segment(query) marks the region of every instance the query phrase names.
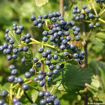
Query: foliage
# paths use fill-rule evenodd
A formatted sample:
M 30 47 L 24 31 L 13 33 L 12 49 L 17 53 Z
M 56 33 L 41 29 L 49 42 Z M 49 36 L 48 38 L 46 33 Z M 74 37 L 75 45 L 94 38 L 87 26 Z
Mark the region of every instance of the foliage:
M 81 62 L 84 64 L 79 65 L 78 63 L 73 60 L 65 62 L 62 61 L 63 57 L 61 51 L 59 58 L 55 63 L 60 61 L 62 63 L 58 63 L 60 64 L 64 63 L 65 64 L 64 68 L 60 69 L 60 71 L 57 75 L 53 75 L 51 83 L 48 83 L 47 86 L 48 90 L 54 89 L 51 94 L 55 93 L 60 101 L 62 105 L 83 105 L 85 101 L 85 98 L 88 98 L 88 103 L 94 102 L 101 103 L 105 103 L 105 82 L 104 84 L 105 76 L 105 67 L 104 69 L 105 61 L 105 53 L 104 49 L 105 45 L 105 35 L 104 37 L 105 31 L 104 27 L 105 21 L 105 3 L 100 1 L 98 4 L 95 0 L 85 0 L 81 1 L 75 0 L 64 0 L 64 12 L 63 16 L 66 21 L 71 20 L 75 22 L 76 26 L 80 27 L 80 31 L 79 36 L 83 39 L 80 41 L 76 42 L 72 40 L 70 44 L 72 43 L 76 45 L 79 49 L 79 53 L 81 49 L 85 49 L 84 41 L 87 42 L 87 53 L 89 54 L 85 55 L 88 59 L 88 67 L 84 67 L 85 63 L 85 59 Z M 1 45 L 5 42 L 4 37 L 6 28 L 11 26 L 12 23 L 16 23 L 25 26 L 24 29 L 25 28 L 23 33 L 31 33 L 33 38 L 36 39 L 41 42 L 42 36 L 43 38 L 42 31 L 48 29 L 45 27 L 39 29 L 36 27 L 32 26 L 32 23 L 29 18 L 34 14 L 37 17 L 40 13 L 42 16 L 51 12 L 58 11 L 59 11 L 59 1 L 57 0 L 40 0 L 34 0 L 36 1 L 30 0 L 31 1 L 25 0 L 13 0 L 15 1 L 9 0 L 7 1 L 1 0 L 0 7 L 0 37 L 1 35 L 0 41 L 0 45 Z M 35 46 L 33 45 L 25 55 L 26 61 L 22 66 L 18 63 L 23 58 L 21 53 L 17 54 L 19 58 L 15 61 L 8 62 L 5 57 L 0 50 L 0 92 L 5 89 L 9 92 L 11 91 L 10 88 L 11 83 L 7 83 L 7 78 L 10 74 L 10 70 L 9 72 L 8 67 L 12 62 L 15 65 L 19 72 L 19 76 L 23 77 L 24 79 L 24 73 L 30 69 L 32 65 L 32 58 L 36 56 L 40 59 L 41 55 L 37 53 L 38 48 L 39 50 L 40 45 Z M 38 87 L 38 83 L 31 82 L 29 83 L 30 87 L 27 92 L 28 96 L 32 98 L 32 101 L 38 104 L 39 105 L 39 102 L 41 98 L 38 97 L 38 92 L 42 90 L 42 88 Z M 21 86 L 16 88 L 17 89 L 13 91 L 13 94 L 17 94 L 18 99 L 21 95 L 22 96 L 20 100 L 23 104 L 24 105 L 31 105 L 29 101 L 25 96 L 23 91 L 21 90 Z M 81 8 L 82 12 L 80 13 L 76 13 L 77 17 L 78 16 L 84 13 L 85 17 L 84 19 L 77 20 L 73 17 L 75 13 L 72 13 L 73 9 L 74 9 L 74 5 L 77 5 L 80 10 Z M 82 8 L 83 5 L 86 5 L 88 10 L 90 10 L 94 17 L 98 14 L 101 16 L 98 19 L 94 18 L 90 19 L 87 14 L 86 14 Z M 21 42 L 19 37 L 14 38 L 11 36 L 17 43 L 15 43 L 15 47 L 16 46 Z M 70 35 L 73 39 L 75 37 L 74 36 L 72 30 L 70 30 Z M 83 34 L 83 24 L 85 24 L 85 31 L 86 35 Z M 88 26 L 92 23 L 94 25 L 92 28 Z M 98 23 L 101 25 L 98 27 L 96 27 L 96 23 Z M 51 50 L 54 54 L 55 50 L 52 47 Z M 47 26 L 50 22 L 51 21 L 46 21 Z M 34 76 L 33 76 L 28 80 L 32 80 Z M 87 97 L 85 90 L 87 87 Z M 46 72 L 47 71 L 48 67 L 45 67 Z M 51 43 L 47 43 L 51 45 L 53 44 Z M 9 99 L 5 99 L 6 102 Z M 38 69 L 37 69 L 38 72 L 40 70 Z M 13 35 L 13 33 L 10 34 Z M 11 103 L 8 104 L 11 105 Z M 26 82 L 28 81 L 27 79 Z M 36 70 L 36 66 L 35 69 Z

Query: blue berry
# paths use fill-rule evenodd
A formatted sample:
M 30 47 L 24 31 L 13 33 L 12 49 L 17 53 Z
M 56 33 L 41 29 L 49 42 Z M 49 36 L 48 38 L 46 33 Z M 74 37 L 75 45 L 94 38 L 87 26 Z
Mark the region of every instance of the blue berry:
M 45 42 L 47 42 L 48 39 L 49 38 L 44 36 L 42 40 Z
M 60 69 L 60 65 L 56 65 L 56 69 L 59 70 Z
M 40 47 L 38 50 L 39 53 L 41 53 L 45 50 L 44 49 Z
M 28 44 L 31 40 L 30 39 L 26 39 L 25 42 L 26 43 Z
M 62 44 L 60 47 L 61 50 L 65 49 L 65 45 Z
M 17 98 L 13 98 L 12 101 L 14 103 L 19 102 L 19 99 Z
M 13 69 L 11 72 L 11 75 L 16 75 L 18 73 L 17 69 Z
M 47 19 L 48 17 L 48 15 L 46 13 L 43 17 L 45 18 L 43 19 Z
M 76 35 L 78 36 L 75 36 L 75 40 L 78 41 L 80 40 L 80 36 Z
M 78 53 L 74 53 L 73 56 L 74 58 L 78 58 Z
M 28 51 L 28 47 L 26 46 L 24 46 L 23 49 L 23 51 L 27 52 Z
M 36 19 L 34 15 L 33 15 L 29 18 L 33 21 Z
M 57 74 L 58 72 L 58 70 L 56 69 L 52 71 L 54 72 L 52 73 Z
M 38 78 L 38 77 L 34 77 L 34 81 L 40 80 Z
M 23 90 L 25 91 L 29 89 L 29 85 L 27 84 L 23 84 L 22 87 Z
M 41 70 L 39 70 L 38 74 L 43 74 L 43 71 Z
M 52 70 L 54 69 L 54 65 L 52 63 L 50 66 L 49 64 L 49 69 Z
M 23 47 L 18 47 L 18 51 L 23 51 Z
M 14 76 L 9 76 L 8 79 L 9 82 L 13 82 L 15 78 Z
M 11 29 L 6 29 L 5 31 L 7 34 L 10 30 Z
M 61 102 L 57 99 L 54 100 L 54 105 L 59 105 L 60 103 Z
M 38 23 L 38 28 L 41 28 L 42 27 L 42 23 Z
M 8 103 L 4 103 L 3 105 L 10 105 Z
M 85 9 L 87 8 L 86 5 L 83 5 L 82 8 Z
M 25 76 L 26 78 L 30 78 L 31 77 L 31 73 L 29 72 L 25 72 Z
M 22 82 L 23 84 L 24 80 L 22 77 L 18 77 L 17 80 L 17 82 L 21 84 Z
M 40 91 L 38 95 L 39 97 L 43 97 L 44 95 L 44 91 Z
M 36 20 L 34 20 L 33 23 L 34 26 L 37 26 L 38 25 L 38 21 Z
M 89 18 L 93 18 L 93 14 L 91 12 L 89 15 Z
M 46 75 L 49 76 L 53 75 L 52 74 L 52 71 L 47 71 Z
M 12 39 L 10 39 L 9 42 L 10 44 L 14 44 L 14 40 Z
M 63 54 L 63 56 L 68 56 L 69 53 L 66 51 L 64 51 Z
M 43 31 L 42 34 L 43 35 L 45 36 L 49 34 L 48 33 L 47 31 Z
M 43 94 L 47 97 L 50 96 L 50 92 L 48 91 L 47 91 Z
M 37 67 L 41 67 L 41 63 L 37 63 L 36 66 Z
M 99 27 L 100 25 L 101 24 L 97 22 L 95 25 L 97 26 L 95 27 Z
M 54 54 L 53 59 L 56 59 L 54 60 L 58 59 L 58 55 L 56 54 Z
M 50 65 L 52 63 L 48 60 L 46 60 L 45 63 L 46 65 Z
M 0 51 L 4 50 L 3 49 L 3 46 L 0 46 Z
M 21 38 L 22 41 L 25 41 L 26 37 L 27 36 L 22 35 Z
M 98 18 L 100 17 L 98 13 L 95 17 Z
M 34 63 L 36 63 L 40 60 L 36 57 L 33 58 Z
M 16 32 L 16 34 L 21 34 L 21 29 L 17 29 Z
M 41 80 L 43 80 L 44 76 L 45 75 L 40 74 L 39 76 L 38 74 L 38 79 Z
M 10 65 L 9 68 L 11 70 L 15 69 L 15 66 L 14 65 Z
M 47 52 L 43 52 L 42 55 L 43 57 L 47 57 L 48 53 L 47 55 Z
M 17 103 L 14 103 L 14 105 L 23 105 L 19 102 L 15 102 Z
M 14 47 L 13 52 L 15 55 L 18 51 L 18 49 L 16 48 L 15 49 Z
M 46 52 L 47 54 L 51 54 L 51 50 L 49 49 L 47 49 Z
M 40 102 L 40 105 L 46 105 L 47 102 L 46 99 L 42 99 Z
M 46 81 L 47 80 L 49 82 L 53 79 L 51 77 L 47 77 Z
M 71 39 L 70 35 L 69 37 L 68 35 L 66 38 L 67 41 L 70 41 Z
M 94 26 L 93 22 L 92 24 L 91 22 L 89 25 L 90 28 L 93 28 Z
M 0 99 L 0 105 L 3 105 L 5 102 L 3 99 Z
M 3 48 L 8 48 L 8 43 L 4 43 L 3 46 Z
M 26 36 L 26 38 L 29 38 L 27 39 L 31 38 L 31 34 L 29 33 L 27 33 Z
M 6 97 L 8 94 L 9 93 L 5 90 L 2 90 L 0 95 L 3 97 Z
M 75 5 L 72 7 L 75 9 L 79 8 Z
M 29 71 L 32 75 L 36 73 L 35 72 L 34 68 L 30 68 L 32 69 L 29 69 Z
M 45 83 L 43 80 L 39 82 L 39 86 L 42 87 L 46 84 Z
M 7 58 L 8 61 L 12 59 L 12 56 L 10 55 L 8 55 Z
M 22 30 L 24 29 L 24 26 L 20 25 L 22 26 L 19 26 L 19 29 Z

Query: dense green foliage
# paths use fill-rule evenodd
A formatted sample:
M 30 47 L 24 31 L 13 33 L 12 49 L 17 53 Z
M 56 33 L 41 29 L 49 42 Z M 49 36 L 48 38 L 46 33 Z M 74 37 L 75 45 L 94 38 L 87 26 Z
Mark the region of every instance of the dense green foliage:
M 82 65 L 76 65 L 72 60 L 71 62 L 66 64 L 57 77 L 53 77 L 53 83 L 58 82 L 54 85 L 54 89 L 53 93 L 57 93 L 56 94 L 61 103 L 61 105 L 83 105 L 86 101 L 88 98 L 88 103 L 92 103 L 94 102 L 101 103 L 105 103 L 105 81 L 104 83 L 105 77 L 105 49 L 104 51 L 105 45 L 105 28 L 104 30 L 105 22 L 105 12 L 104 14 L 105 9 L 105 5 L 104 3 L 103 7 L 100 7 L 101 3 L 99 4 L 94 1 L 96 0 L 64 0 L 64 7 L 67 7 L 64 11 L 64 19 L 66 20 L 70 20 L 74 21 L 77 26 L 81 29 L 79 34 L 81 38 L 87 42 L 88 42 L 87 45 L 86 49 L 87 49 L 88 67 L 84 67 L 85 63 L 84 64 L 86 57 L 84 60 Z M 47 14 L 54 11 L 59 11 L 59 0 L 8 0 L 1 0 L 0 3 L 0 45 L 3 44 L 4 40 L 5 29 L 15 23 L 25 26 L 25 33 L 29 32 L 34 35 L 32 36 L 39 41 L 42 39 L 41 30 L 36 27 L 32 26 L 32 22 L 29 20 L 30 16 L 34 14 L 36 17 L 40 14 L 42 15 Z M 74 20 L 72 11 L 74 5 L 77 5 L 81 10 L 82 6 L 82 5 L 86 5 L 89 9 L 93 8 L 92 12 L 95 16 L 95 11 L 96 9 L 97 13 L 101 13 L 103 14 L 99 17 L 103 20 L 98 20 L 99 23 L 100 23 L 100 27 L 89 28 L 89 23 L 96 22 L 97 20 L 95 19 L 92 20 L 86 19 L 78 21 Z M 11 63 L 7 61 L 5 56 L 0 51 L 0 91 L 3 89 L 10 91 L 10 83 L 6 82 L 7 78 L 10 74 L 8 67 Z M 21 68 L 21 72 L 23 72 L 23 74 L 26 70 L 27 72 L 30 67 L 30 65 L 28 65 L 32 56 L 37 55 L 39 58 L 40 56 L 36 51 L 37 50 L 39 46 L 33 46 L 32 51 L 27 52 L 27 58 L 28 62 L 26 62 L 27 64 L 23 67 L 19 66 L 16 68 Z M 31 97 L 32 97 L 33 102 L 37 102 L 39 101 L 38 96 L 38 91 L 34 89 L 29 89 L 32 90 L 26 93 Z M 80 41 L 78 42 L 71 42 L 76 44 L 79 48 L 84 49 L 83 42 L 84 41 Z M 21 103 L 22 101 L 24 105 L 31 105 L 27 99 L 23 96 L 21 100 Z M 85 23 L 85 31 L 86 35 L 83 35 L 83 23 Z M 37 89 L 37 84 L 36 84 L 31 84 L 36 86 Z M 48 87 L 49 91 L 52 87 Z M 21 59 L 21 55 L 19 55 L 20 57 Z M 33 54 L 35 51 L 34 55 Z

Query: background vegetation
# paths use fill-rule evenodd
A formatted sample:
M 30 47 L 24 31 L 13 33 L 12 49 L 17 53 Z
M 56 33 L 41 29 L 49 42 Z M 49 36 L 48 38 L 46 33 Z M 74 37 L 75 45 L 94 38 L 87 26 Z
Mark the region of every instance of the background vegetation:
M 55 92 L 63 105 L 83 105 L 83 104 L 96 102 L 99 103 L 104 103 L 105 105 L 105 31 L 104 26 L 105 28 L 105 23 L 101 23 L 101 24 L 100 28 L 91 31 L 91 34 L 88 26 L 85 31 L 86 35 L 87 36 L 83 36 L 83 31 L 82 29 L 81 32 L 81 37 L 88 41 L 86 49 L 87 49 L 87 54 L 85 60 L 88 59 L 87 61 L 88 63 L 84 69 L 84 63 L 82 66 L 70 65 L 66 65 L 64 69 L 66 70 L 64 72 L 62 69 L 62 75 L 59 75 L 57 79 L 59 80 L 57 84 L 56 83 L 57 90 L 56 88 Z M 38 16 L 39 14 L 43 15 L 54 11 L 59 11 L 59 4 L 60 6 L 59 0 L 0 0 L 0 44 L 3 44 L 4 40 L 5 29 L 11 26 L 14 22 L 21 25 L 25 26 L 25 31 L 27 32 L 28 31 L 33 34 L 33 38 L 34 36 L 37 40 L 41 40 L 40 30 L 34 27 L 32 27 L 32 24 L 29 19 L 31 15 L 33 15 Z M 72 13 L 73 5 L 77 5 L 81 8 L 83 4 L 90 8 L 91 8 L 91 4 L 89 0 L 64 0 L 64 16 L 65 20 L 73 20 L 72 18 L 73 14 Z M 0 90 L 5 89 L 9 90 L 9 83 L 5 82 L 6 81 L 9 74 L 8 70 L 8 66 L 9 64 L 6 60 L 5 56 L 0 52 Z M 29 93 L 32 98 L 33 96 L 34 101 L 37 100 L 37 95 L 38 94 L 33 92 L 32 93 L 36 94 L 36 95 Z M 94 0 L 91 2 L 96 6 L 97 10 L 99 10 L 98 6 Z M 79 47 L 83 47 L 82 42 L 79 42 Z M 82 24 L 77 23 L 77 25 L 81 27 L 81 30 L 82 28 Z M 102 16 L 102 17 L 104 21 L 105 16 L 104 12 Z M 37 46 L 33 46 L 33 50 L 37 49 Z M 88 33 L 90 33 L 90 35 L 88 38 Z M 58 84 L 62 83 L 61 84 L 61 85 Z

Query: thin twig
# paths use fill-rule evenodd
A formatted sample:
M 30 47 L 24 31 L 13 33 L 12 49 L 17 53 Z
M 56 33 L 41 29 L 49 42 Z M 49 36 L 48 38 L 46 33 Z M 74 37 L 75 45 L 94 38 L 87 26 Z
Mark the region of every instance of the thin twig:
M 62 17 L 63 15 L 63 0 L 60 0 L 59 6 L 60 4 L 60 11 Z
M 88 65 L 88 59 L 87 46 L 88 42 L 85 40 L 83 40 L 82 44 L 84 45 L 85 57 L 85 67 L 89 66 Z M 86 36 L 86 29 L 84 21 L 82 24 L 82 30 L 83 32 L 82 31 L 83 36 Z
M 55 88 L 55 86 L 53 85 L 51 90 L 50 93 L 52 93 Z
M 43 72 L 43 74 L 45 74 L 44 67 L 44 62 L 42 60 L 41 65 L 41 69 Z M 45 81 L 45 85 L 43 87 L 43 91 L 44 91 L 48 90 L 46 88 L 46 84 L 45 77 L 43 80 Z
M 24 90 L 24 93 L 27 99 L 32 103 L 33 103 L 33 102 Z
M 34 38 L 33 31 L 32 33 L 32 28 L 29 28 L 29 32 L 30 32 L 32 38 Z M 33 44 L 33 50 L 36 51 L 37 45 L 35 44 Z
M 84 105 L 87 105 L 88 101 L 87 92 L 87 88 L 85 88 L 85 101 Z
M 103 55 L 97 58 L 96 57 L 96 61 L 100 61 L 100 60 L 104 59 L 105 55 L 105 52 Z

